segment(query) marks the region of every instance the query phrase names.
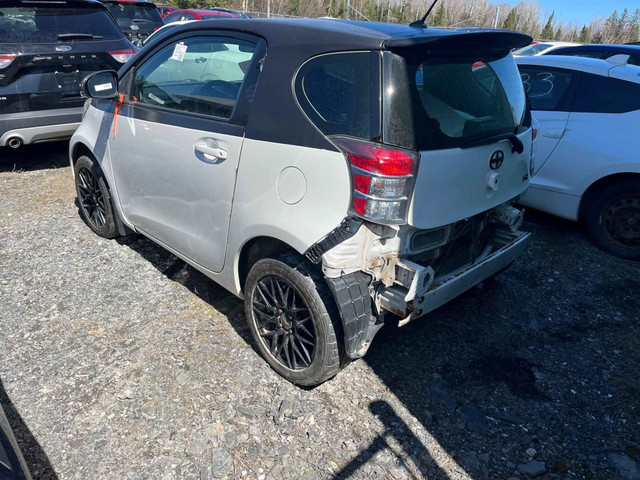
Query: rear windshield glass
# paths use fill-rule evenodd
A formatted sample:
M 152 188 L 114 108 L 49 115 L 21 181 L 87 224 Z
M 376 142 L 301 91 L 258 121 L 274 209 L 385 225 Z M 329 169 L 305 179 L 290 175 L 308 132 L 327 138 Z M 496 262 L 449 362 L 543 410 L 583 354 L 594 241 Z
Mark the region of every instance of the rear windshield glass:
M 512 56 L 508 55 L 502 59 L 490 60 L 472 56 L 461 59 L 432 59 L 421 61 L 406 61 L 404 69 L 385 64 L 385 141 L 408 143 L 420 150 L 461 147 L 472 142 L 496 135 L 508 133 L 517 133 L 524 120 L 526 111 L 526 98 L 521 78 Z M 410 132 L 413 136 L 411 143 L 401 137 Z
M 45 7 L 19 7 L 15 8 L 0 8 L 0 43 L 52 43 L 60 40 L 67 41 L 110 40 L 123 38 L 121 33 L 113 21 L 105 11 L 94 9 L 53 8 Z M 77 37 L 64 37 L 65 34 L 81 34 Z M 83 34 L 88 38 L 80 38 Z
M 163 23 L 162 17 L 156 8 L 143 7 L 128 3 L 122 3 L 114 4 L 108 3 L 106 6 L 121 27 L 128 27 L 133 23 Z

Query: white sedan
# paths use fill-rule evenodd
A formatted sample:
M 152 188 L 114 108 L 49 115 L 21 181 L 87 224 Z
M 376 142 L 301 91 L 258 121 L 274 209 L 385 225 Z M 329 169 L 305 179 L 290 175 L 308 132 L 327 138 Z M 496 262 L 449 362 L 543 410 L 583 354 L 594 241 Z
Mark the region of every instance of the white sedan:
M 640 260 L 640 156 L 639 152 L 640 98 L 640 67 L 626 64 L 627 55 L 617 55 L 606 60 L 577 57 L 551 56 L 520 57 L 516 59 L 531 105 L 533 115 L 541 124 L 535 143 L 533 174 L 528 192 L 521 200 L 521 204 L 572 220 L 585 218 L 590 238 L 596 246 L 619 257 Z
M 513 52 L 513 56 L 535 56 L 544 55 L 556 49 L 572 46 L 576 46 L 581 45 L 580 43 L 557 41 L 542 41 L 527 46 Z

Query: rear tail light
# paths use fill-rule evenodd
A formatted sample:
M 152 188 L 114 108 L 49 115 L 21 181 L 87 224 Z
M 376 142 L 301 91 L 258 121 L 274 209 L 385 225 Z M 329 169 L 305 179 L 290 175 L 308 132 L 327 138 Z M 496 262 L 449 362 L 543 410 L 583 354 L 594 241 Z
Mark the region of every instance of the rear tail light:
M 125 63 L 138 51 L 133 49 L 128 49 L 130 50 L 124 50 L 110 51 L 109 53 L 114 59 L 120 63 Z
M 0 69 L 3 69 L 9 66 L 17 56 L 18 55 L 12 54 L 0 54 Z
M 351 166 L 353 181 L 353 194 L 352 211 L 358 215 L 377 223 L 388 224 L 399 224 L 406 223 L 407 211 L 414 185 L 414 176 L 417 169 L 419 157 L 418 152 L 387 147 L 379 144 L 343 137 L 333 137 L 331 138 L 345 154 Z

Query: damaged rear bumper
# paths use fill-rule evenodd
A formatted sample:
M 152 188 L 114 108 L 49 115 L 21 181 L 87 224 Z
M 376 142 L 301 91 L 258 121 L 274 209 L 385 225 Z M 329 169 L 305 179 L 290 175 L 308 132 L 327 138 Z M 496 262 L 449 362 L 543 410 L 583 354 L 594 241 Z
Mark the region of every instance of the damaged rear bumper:
M 427 267 L 411 264 L 414 274 L 414 280 L 409 288 L 397 285 L 381 289 L 377 296 L 376 301 L 379 309 L 388 311 L 403 318 L 401 326 L 432 311 L 468 290 L 479 283 L 495 274 L 515 261 L 523 252 L 530 239 L 530 233 L 502 231 L 496 240 L 499 242 L 496 249 L 472 263 L 440 278 L 436 277 L 432 282 L 423 280 L 428 277 Z

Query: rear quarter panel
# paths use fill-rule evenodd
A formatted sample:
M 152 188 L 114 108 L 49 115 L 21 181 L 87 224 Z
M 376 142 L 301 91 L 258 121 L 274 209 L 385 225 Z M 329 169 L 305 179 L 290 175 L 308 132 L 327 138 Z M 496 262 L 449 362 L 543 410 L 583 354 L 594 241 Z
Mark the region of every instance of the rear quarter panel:
M 351 196 L 350 174 L 343 154 L 339 152 L 250 139 L 244 140 L 232 210 L 227 258 L 234 258 L 235 262 L 227 262 L 226 269 L 232 265 L 236 268 L 240 251 L 245 243 L 255 237 L 264 236 L 279 239 L 302 253 L 340 224 L 348 213 Z

